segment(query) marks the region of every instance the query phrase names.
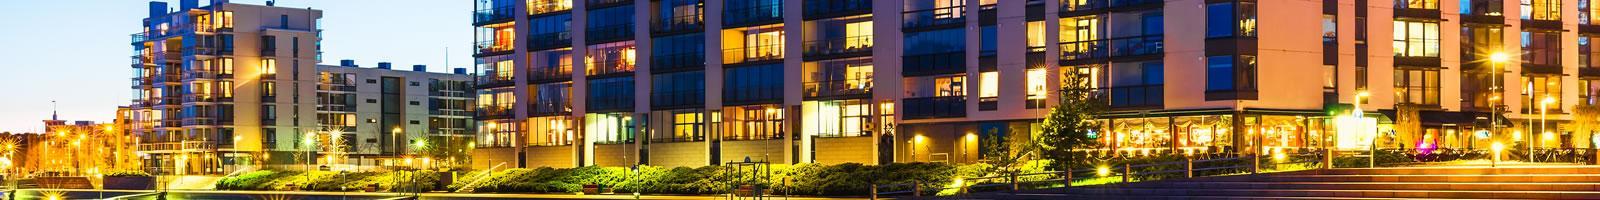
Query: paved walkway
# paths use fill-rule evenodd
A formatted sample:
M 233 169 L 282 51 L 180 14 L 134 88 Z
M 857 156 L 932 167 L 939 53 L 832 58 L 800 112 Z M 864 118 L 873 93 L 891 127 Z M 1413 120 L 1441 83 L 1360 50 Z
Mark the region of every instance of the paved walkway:
M 367 200 L 410 199 L 412 193 L 370 192 L 331 192 L 309 191 L 226 191 L 204 190 L 173 190 L 168 192 L 168 197 L 182 197 L 182 199 L 300 199 L 304 200 L 331 199 Z M 701 199 L 705 200 L 720 199 L 730 199 L 724 196 L 685 196 L 663 195 L 644 195 L 636 197 L 631 195 L 587 195 L 565 194 L 515 194 L 447 193 L 421 193 L 417 199 L 454 199 L 477 200 L 516 199 L 664 199 Z M 43 199 L 47 196 L 54 195 L 71 199 L 155 199 L 156 191 L 150 190 L 60 190 L 38 189 L 25 189 L 18 192 L 18 199 Z M 865 199 L 861 197 L 793 197 L 771 196 L 766 199 L 822 200 L 829 199 Z

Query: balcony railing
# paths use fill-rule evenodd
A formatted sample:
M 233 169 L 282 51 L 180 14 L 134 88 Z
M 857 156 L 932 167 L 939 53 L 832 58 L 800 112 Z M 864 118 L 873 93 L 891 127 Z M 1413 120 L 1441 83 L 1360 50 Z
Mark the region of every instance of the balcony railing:
M 593 60 L 591 64 L 586 69 L 585 75 L 590 76 L 605 75 L 626 73 L 635 71 L 635 64 L 628 60 L 614 59 L 607 60 Z
M 1108 89 L 1109 102 L 1110 106 L 1116 108 L 1163 106 L 1164 85 L 1157 85 L 1144 85 L 1128 86 L 1112 87 Z
M 441 97 L 470 97 L 468 92 L 462 91 L 439 90 L 434 90 L 436 91 L 430 91 L 430 96 Z
M 1061 61 L 1068 61 L 1090 59 L 1101 59 L 1113 57 L 1132 56 L 1155 55 L 1162 53 L 1164 49 L 1163 36 L 1159 35 L 1151 35 L 1147 36 L 1140 36 L 1095 40 L 1068 42 L 1061 43 Z
M 740 8 L 730 7 L 726 8 L 723 17 L 725 27 L 739 27 L 760 24 L 770 22 L 781 22 L 782 16 L 782 9 L 780 4 L 773 4 L 771 5 L 760 5 Z
M 504 53 L 513 50 L 513 45 L 508 41 L 478 41 L 474 46 L 477 54 L 483 55 L 484 54 L 491 54 Z
M 783 51 L 783 45 L 781 44 L 773 44 L 754 46 L 737 47 L 723 50 L 724 64 L 730 64 L 774 60 L 779 60 L 784 58 Z
M 541 102 L 536 102 L 529 105 L 531 109 L 530 111 L 530 115 L 537 116 L 549 116 L 571 114 L 571 106 L 569 101 L 543 101 Z
M 510 75 L 504 76 L 500 76 L 495 73 L 491 71 L 477 77 L 477 83 L 480 85 L 497 85 L 510 84 L 514 79 L 514 77 Z
M 130 35 L 131 39 L 130 43 L 140 43 L 148 40 L 146 34 L 142 33 L 135 33 Z
M 591 9 L 595 8 L 615 6 L 619 6 L 627 3 L 631 3 L 633 0 L 588 0 L 586 5 Z
M 434 109 L 430 111 L 430 115 L 441 116 L 470 116 L 474 113 L 464 110 L 454 109 Z
M 953 7 L 937 8 L 924 10 L 908 11 L 903 13 L 904 20 L 903 27 L 907 29 L 946 25 L 960 24 L 964 22 L 965 10 L 965 6 L 955 6 Z
M 838 96 L 861 95 L 867 95 L 872 94 L 873 84 L 871 79 L 855 79 L 851 80 L 834 80 L 807 82 L 803 83 L 805 97 L 827 97 Z
M 477 110 L 476 116 L 482 119 L 501 119 L 510 118 L 514 111 L 513 110 L 512 106 L 508 105 L 503 106 L 488 106 L 482 107 Z
M 803 16 L 809 18 L 816 17 L 839 16 L 843 15 L 862 14 L 871 13 L 873 0 L 805 0 L 803 6 Z
M 559 65 L 561 66 L 529 67 L 529 82 L 542 82 L 553 81 L 570 80 L 572 77 L 571 70 L 571 65 Z
M 700 106 L 704 104 L 705 93 L 702 91 L 677 91 L 655 92 L 653 91 L 651 95 L 651 105 L 658 107 L 690 106 Z M 694 88 L 698 90 L 702 88 Z
M 903 64 L 904 68 L 902 72 L 903 76 L 919 76 L 962 73 L 966 71 L 965 56 L 965 52 L 950 52 L 946 53 L 942 53 L 918 55 L 909 55 L 903 57 Z
M 1162 0 L 1063 0 L 1061 6 L 1060 12 L 1079 12 L 1101 10 L 1112 8 L 1138 6 L 1158 4 L 1162 3 Z
M 950 118 L 961 117 L 965 117 L 966 112 L 965 107 L 966 100 L 964 96 L 951 96 L 947 97 L 929 97 L 911 98 L 903 99 L 904 106 L 903 111 L 905 114 L 903 118 L 914 119 Z
M 350 85 L 343 85 L 323 84 L 318 84 L 318 90 L 327 91 L 353 92 L 357 91 L 356 90 L 356 86 Z
M 676 16 L 666 19 L 662 19 L 654 20 L 651 27 L 653 33 L 671 33 L 678 32 L 695 31 L 703 29 L 704 22 L 702 16 L 697 14 L 697 15 Z
M 634 36 L 633 25 L 631 22 L 626 24 L 620 24 L 591 27 L 586 31 L 587 35 L 586 41 L 588 41 L 592 43 L 598 41 L 610 41 L 630 39 Z
M 570 32 L 566 31 L 560 32 L 534 34 L 528 37 L 528 45 L 531 50 L 541 50 L 552 49 L 571 46 L 571 37 Z
M 804 56 L 819 56 L 838 55 L 856 53 L 870 52 L 873 45 L 873 35 L 866 35 L 864 36 L 858 36 L 838 38 L 830 38 L 817 41 L 808 41 L 803 43 Z
M 514 18 L 514 7 L 508 6 L 501 6 L 492 8 L 482 9 L 474 11 L 474 24 L 482 24 L 492 22 L 510 20 Z
M 696 69 L 702 69 L 705 65 L 705 58 L 703 53 L 697 52 L 693 52 L 689 53 L 682 53 L 663 55 L 654 55 L 651 59 L 651 68 L 653 72 L 669 72 Z
M 572 5 L 571 0 L 528 0 L 528 15 L 535 15 L 565 11 L 571 10 Z

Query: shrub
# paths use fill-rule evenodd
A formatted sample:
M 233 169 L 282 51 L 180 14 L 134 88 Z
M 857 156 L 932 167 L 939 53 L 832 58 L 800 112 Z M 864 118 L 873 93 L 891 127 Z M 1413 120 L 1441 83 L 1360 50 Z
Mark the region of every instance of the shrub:
M 119 170 L 113 171 L 104 174 L 104 176 L 109 177 L 151 177 L 152 175 L 148 173 L 143 171 L 133 170 Z

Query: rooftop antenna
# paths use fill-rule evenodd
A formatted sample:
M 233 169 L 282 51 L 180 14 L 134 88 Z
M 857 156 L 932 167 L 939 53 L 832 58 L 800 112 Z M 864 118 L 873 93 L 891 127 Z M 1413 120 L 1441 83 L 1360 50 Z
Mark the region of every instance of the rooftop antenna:
M 51 101 L 52 105 L 52 116 L 51 120 L 58 120 L 57 103 L 57 101 L 53 100 Z

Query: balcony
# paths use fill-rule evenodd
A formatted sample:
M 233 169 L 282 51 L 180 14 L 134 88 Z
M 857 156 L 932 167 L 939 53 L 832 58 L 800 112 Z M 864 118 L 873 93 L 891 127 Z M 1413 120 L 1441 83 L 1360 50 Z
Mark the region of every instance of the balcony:
M 808 20 L 833 17 L 867 14 L 871 14 L 873 1 L 869 0 L 805 0 L 803 3 L 803 16 Z
M 142 33 L 135 33 L 130 35 L 131 40 L 130 43 L 141 43 L 147 41 L 147 37 L 146 34 Z
M 557 82 L 571 80 L 572 76 L 571 65 L 562 65 L 558 66 L 534 67 L 529 68 L 529 83 L 540 83 Z
M 1160 108 L 1163 104 L 1164 85 L 1147 85 L 1125 86 L 1112 87 L 1104 91 L 1108 93 L 1109 103 L 1112 108 Z
M 830 38 L 817 41 L 807 41 L 803 43 L 803 52 L 805 57 L 820 57 L 844 55 L 869 54 L 871 52 L 873 44 L 873 35 L 866 35 L 864 36 L 859 36 L 839 38 Z
M 634 2 L 631 0 L 588 0 L 586 5 L 590 9 L 595 9 L 609 7 L 625 5 Z
M 514 49 L 513 45 L 508 41 L 480 41 L 475 43 L 475 56 L 495 55 L 508 53 Z
M 497 75 L 491 71 L 477 77 L 477 84 L 482 88 L 486 88 L 506 86 L 513 85 L 514 76 L 507 74 L 503 76 Z
M 1160 8 L 1163 0 L 1062 0 L 1060 11 L 1063 16 L 1078 16 L 1092 14 L 1096 14 L 1110 11 L 1123 10 L 1130 10 L 1148 8 Z
M 591 27 L 586 31 L 587 35 L 586 41 L 592 44 L 595 43 L 600 43 L 633 39 L 634 34 L 632 22 L 627 24 L 620 24 Z
M 654 20 L 651 27 L 652 33 L 672 33 L 693 32 L 697 32 L 703 29 L 704 23 L 702 16 L 698 15 L 688 15 L 686 16 L 675 16 L 671 18 Z
M 1097 40 L 1066 42 L 1061 43 L 1061 54 L 1060 58 L 1061 62 L 1095 59 L 1103 59 L 1121 57 L 1160 55 L 1164 49 L 1163 36 L 1159 35 L 1150 35 Z
M 565 101 L 545 101 L 543 102 L 536 102 L 529 105 L 531 109 L 530 112 L 530 116 L 563 116 L 571 113 L 571 106 L 569 102 Z
M 465 110 L 455 109 L 432 109 L 428 114 L 435 116 L 471 116 L 473 113 Z
M 783 45 L 781 44 L 774 44 L 754 46 L 746 46 L 741 48 L 723 49 L 723 64 L 733 64 L 754 62 L 765 61 L 780 60 L 784 58 L 783 51 Z
M 501 6 L 492 8 L 482 9 L 474 11 L 474 25 L 479 25 L 503 22 L 509 21 L 514 19 L 514 7 L 508 6 Z
M 508 105 L 502 106 L 485 106 L 478 109 L 475 116 L 480 119 L 506 119 L 511 118 L 514 113 L 512 106 Z
M 652 73 L 661 73 L 685 71 L 703 69 L 705 65 L 705 58 L 703 53 L 697 52 L 693 52 L 689 53 L 681 53 L 665 55 L 654 55 L 651 59 L 651 69 Z
M 873 84 L 871 79 L 854 79 L 852 80 L 835 80 L 807 82 L 803 83 L 803 87 L 804 97 L 812 98 L 821 97 L 856 96 L 870 96 L 872 92 Z
M 318 90 L 325 91 L 351 92 L 356 92 L 356 86 L 350 85 L 346 85 L 324 84 L 318 84 Z
M 939 8 L 911 11 L 903 12 L 904 21 L 902 29 L 918 29 L 945 26 L 957 26 L 964 23 L 965 10 L 965 6 L 956 6 L 954 7 Z
M 965 52 L 951 52 L 947 53 L 941 53 L 921 55 L 909 55 L 903 57 L 903 69 L 902 74 L 905 76 L 921 76 L 964 73 L 966 70 Z
M 594 61 L 584 71 L 584 75 L 608 75 L 629 74 L 629 72 L 634 72 L 634 61 L 622 61 L 622 59 L 608 59 L 608 61 Z
M 903 111 L 905 119 L 924 119 L 947 118 L 956 118 L 965 117 L 966 112 L 965 107 L 966 100 L 964 96 L 950 96 L 948 97 L 931 97 L 909 98 L 902 100 L 904 105 Z
M 565 31 L 561 32 L 533 34 L 528 38 L 528 46 L 531 51 L 535 51 L 552 49 L 569 47 L 572 45 L 570 32 Z
M 729 7 L 725 8 L 723 19 L 724 28 L 742 27 L 755 25 L 759 25 L 773 23 L 778 23 L 782 21 L 782 5 L 774 4 L 772 5 L 763 5 L 744 7 L 743 8 Z
M 526 3 L 528 4 L 528 15 L 538 15 L 565 11 L 569 11 L 572 7 L 571 0 L 530 0 Z
M 454 97 L 463 98 L 470 97 L 468 92 L 463 91 L 441 90 L 430 91 L 430 96 L 437 97 Z
M 186 118 L 182 120 L 183 126 L 213 126 L 218 125 L 218 120 L 213 117 L 189 117 L 191 118 Z

